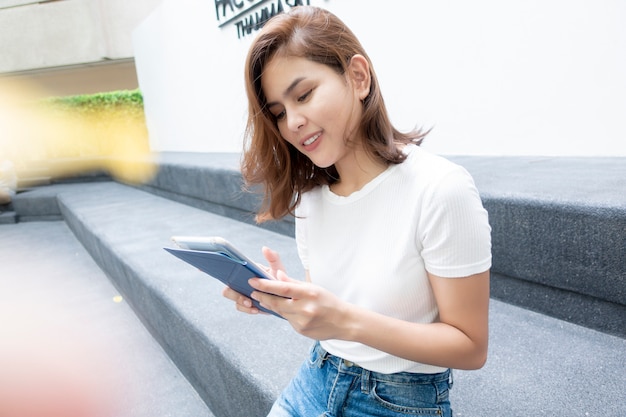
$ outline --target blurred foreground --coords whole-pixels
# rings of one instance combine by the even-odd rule
[[[45,172],[46,176],[56,179],[92,172],[104,172],[121,181],[132,183],[142,183],[154,176],[155,166],[152,162],[146,125],[143,112],[129,112],[121,106],[109,106],[97,112],[82,112],[70,106],[61,106],[38,99],[46,95],[27,85],[0,79],[0,125],[2,132],[0,139],[0,161],[11,160],[19,178],[37,172]]]
[[[64,222],[50,221],[0,225],[0,417],[212,417],[206,406],[135,314],[126,300],[111,283]]]
[[[114,390],[121,387],[120,380],[115,381],[116,368],[109,363],[112,351],[99,344],[92,343],[99,337],[93,333],[97,327],[90,328],[77,317],[71,315],[64,309],[62,300],[56,300],[56,306],[46,300],[40,304],[30,293],[11,292],[9,297],[3,297],[0,313],[2,317],[2,333],[0,349],[0,417],[112,417],[117,415],[117,401],[120,397]],[[9,279],[3,275],[2,280]]]

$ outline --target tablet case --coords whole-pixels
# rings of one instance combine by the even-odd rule
[[[266,273],[256,265],[232,258],[220,252],[212,252],[183,249],[163,248],[168,252],[213,277],[219,280],[234,290],[248,297],[254,290],[248,283],[249,279],[255,277],[267,278]],[[251,299],[254,306],[260,310],[282,318],[281,316],[270,310],[260,306],[256,300]]]

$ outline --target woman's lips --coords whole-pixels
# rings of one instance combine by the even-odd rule
[[[310,151],[314,149],[317,145],[319,139],[323,132],[319,132],[312,135],[306,139],[302,142],[302,146],[306,149],[304,150]]]

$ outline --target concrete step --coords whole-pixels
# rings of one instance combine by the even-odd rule
[[[9,224],[13,224],[17,222],[17,216],[15,212],[13,211],[1,211],[2,209],[0,208],[0,225]]]
[[[453,157],[448,158],[465,167],[473,176],[489,215],[493,241],[492,296],[497,299],[558,318],[621,336],[626,337],[626,215],[626,158],[492,157]],[[258,196],[241,192],[242,181],[239,169],[240,154],[172,153],[159,154],[156,158],[160,168],[156,176],[141,188],[154,194],[248,223],[254,224],[254,211],[258,204]],[[287,218],[264,227],[293,237],[293,219]]]
[[[166,152],[154,156],[155,163],[160,167],[153,179],[137,187],[154,194],[214,213],[235,219],[250,224],[255,224],[254,213],[260,202],[259,195],[242,191],[242,179],[239,169],[240,153],[196,153]],[[280,221],[264,223],[261,227],[293,237],[294,219],[288,216]]]
[[[281,389],[295,372],[312,342],[295,334],[285,321],[270,317],[252,317],[236,312],[230,302],[221,297],[221,284],[163,251],[171,235],[220,235],[234,242],[256,260],[261,260],[260,247],[267,244],[280,252],[291,276],[302,276],[293,238],[173,201],[113,182],[56,185],[59,211],[74,233],[132,306],[145,325],[215,414],[219,416],[263,416]],[[590,416],[597,415],[626,415],[626,404],[619,400],[626,385],[626,340],[493,300],[490,311],[490,355],[487,365],[479,371],[467,372],[455,371],[455,386],[452,393],[456,415],[467,416],[502,415],[513,416],[546,415]]]
[[[63,219],[60,212],[56,196],[63,189],[61,184],[53,187],[49,186],[37,187],[29,190],[25,190],[17,193],[12,202],[13,207],[20,222],[39,221],[58,221]]]
[[[306,351],[309,341],[295,336],[285,322],[271,317],[246,317],[236,312],[232,305],[221,296],[222,284],[168,254],[163,248],[170,245],[171,235],[218,235],[234,242],[254,259],[259,261],[260,249],[259,242],[267,242],[283,253],[289,270],[301,276],[291,238],[197,209],[115,183],[95,183],[84,185],[67,185],[58,196],[60,210],[65,220],[79,239],[128,300],[147,327],[217,416],[260,416],[266,411],[281,387],[287,383]]]
[[[545,314],[626,338],[626,194],[626,158],[461,157],[456,156],[451,159],[468,169],[474,178],[490,217],[493,241],[492,296],[497,299]],[[241,176],[238,169],[240,154],[164,153],[154,157],[160,168],[153,179],[139,188],[160,196],[254,225],[254,210],[260,201],[257,195],[243,192]],[[28,195],[27,203],[21,203],[19,194],[15,202],[18,219],[25,222],[34,219],[60,219],[56,203],[50,204],[44,187]],[[263,227],[293,237],[293,218],[287,218]]]
[[[457,157],[451,159],[467,168],[474,177],[492,224],[493,268],[494,283],[491,294],[496,298],[559,318],[626,337],[626,158],[493,157]]]
[[[64,222],[31,222],[0,226],[0,325],[2,329],[0,389],[0,415],[12,409],[15,416],[38,415],[76,415],[67,410],[89,397],[98,396],[99,407],[85,415],[114,415],[120,417],[150,417],[159,416],[182,417],[196,416],[212,417],[210,410],[139,320],[130,307],[72,233]],[[46,408],[45,413],[17,412],[33,405]],[[52,402],[65,409],[64,414],[52,407]],[[112,406],[114,414],[103,413]]]

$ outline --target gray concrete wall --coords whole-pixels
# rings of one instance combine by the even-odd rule
[[[58,2],[26,5],[0,10],[0,73],[12,72],[101,61],[105,53],[103,38],[96,22],[98,13],[95,2],[87,0],[70,0]]]
[[[1,76],[0,81],[17,82],[21,85],[28,86],[29,97],[67,96],[121,90],[132,90],[138,88],[138,83],[134,59],[123,59],[92,64],[37,70]]]
[[[138,87],[131,33],[162,0],[64,0],[56,1],[0,0],[0,76],[28,83],[44,95],[64,95],[85,94],[124,89],[134,89]]]
[[[126,58],[134,56],[132,41],[132,32],[161,2],[161,0],[85,0],[89,2],[97,3],[99,14],[106,58],[114,60]]]

